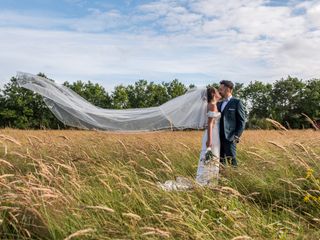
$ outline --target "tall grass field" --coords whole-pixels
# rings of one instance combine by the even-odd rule
[[[199,187],[186,191],[164,191],[156,184],[181,176],[194,180],[201,146],[202,131],[131,133],[115,133],[92,131],[30,131],[5,129],[0,131],[0,239],[234,239],[320,239],[320,132],[311,130],[267,131],[245,131],[238,146],[239,168],[227,167],[222,173],[217,186]]]

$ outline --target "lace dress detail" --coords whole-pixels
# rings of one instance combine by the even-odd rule
[[[222,113],[218,112],[208,111],[207,113],[207,117],[213,118],[217,118],[215,119],[220,118],[221,114]]]

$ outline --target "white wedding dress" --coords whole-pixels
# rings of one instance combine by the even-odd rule
[[[204,162],[205,157],[207,149],[206,144],[207,138],[208,132],[207,134],[208,129],[205,130],[202,139],[202,145],[200,155],[198,162],[198,166],[196,176],[196,183],[201,186],[213,186],[218,184],[220,155],[220,144],[219,129],[221,114],[220,112],[212,112],[207,112],[207,117],[214,118],[214,123],[212,131],[212,147],[211,149],[214,156],[213,160],[206,164]],[[159,187],[166,191],[171,191],[176,190],[180,191],[192,189],[194,186],[193,182],[187,178],[183,177],[177,177],[176,180],[168,180],[164,183],[157,182]]]
[[[212,161],[207,164],[204,163],[203,159],[205,159],[205,155],[207,150],[206,144],[208,132],[207,128],[204,132],[202,139],[202,146],[200,155],[198,163],[198,167],[196,175],[196,182],[202,186],[208,185],[217,184],[219,173],[220,150],[220,142],[219,129],[221,114],[220,112],[213,112],[209,111],[207,114],[208,117],[213,117],[215,122],[212,131],[212,147],[211,149],[214,155],[215,156],[214,161]]]

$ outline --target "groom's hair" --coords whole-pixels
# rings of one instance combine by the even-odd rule
[[[224,80],[220,81],[220,84],[222,84],[229,88],[229,89],[233,90],[234,86],[233,82],[228,80]]]

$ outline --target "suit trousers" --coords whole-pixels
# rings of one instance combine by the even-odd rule
[[[232,142],[229,141],[225,138],[224,133],[220,132],[220,139],[221,143],[220,148],[220,162],[224,165],[226,165],[226,161],[227,162],[233,166],[235,167],[239,164],[237,164],[236,155],[236,143]]]

